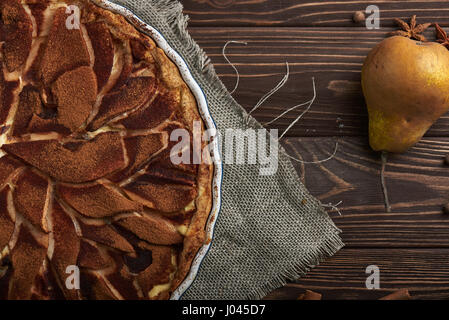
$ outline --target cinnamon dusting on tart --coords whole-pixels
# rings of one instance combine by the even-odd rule
[[[86,217],[97,218],[102,218],[111,217],[120,213],[139,211],[143,210],[143,206],[128,199],[115,190],[110,186],[103,184],[96,184],[92,186],[82,187],[74,187],[59,185],[57,188],[57,193],[67,204]]]
[[[41,229],[42,231],[47,232],[48,228],[45,218],[46,201],[49,185],[48,180],[40,176],[31,170],[30,169],[26,169],[18,176],[14,182],[13,199],[15,209],[34,225]]]
[[[202,121],[194,98],[175,65],[150,37],[140,32],[121,16],[97,6],[90,0],[1,0],[0,8],[0,299],[168,299],[186,276],[196,253],[206,240],[204,229],[211,206],[212,164],[172,164],[169,151],[178,142],[170,141],[171,132],[178,129],[186,129],[192,134],[193,121]],[[74,290],[66,288],[67,266],[80,267],[81,289]],[[81,14],[80,28],[67,28],[67,5],[79,6]]]

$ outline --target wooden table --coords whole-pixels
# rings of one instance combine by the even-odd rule
[[[418,22],[437,22],[444,27],[449,27],[449,1],[335,1],[261,0],[183,0],[185,11],[190,17],[189,32],[210,57],[220,77],[229,89],[233,89],[236,79],[234,71],[226,62],[221,53],[224,45],[229,40],[246,41],[249,45],[233,44],[228,46],[227,55],[241,73],[240,85],[233,97],[247,109],[251,109],[263,95],[276,85],[285,74],[285,61],[289,62],[291,74],[288,83],[253,115],[261,122],[267,122],[289,108],[312,98],[312,76],[317,84],[317,99],[311,110],[294,126],[283,143],[290,154],[309,162],[328,158],[333,153],[335,141],[339,142],[338,152],[332,160],[321,164],[296,165],[301,178],[312,194],[325,203],[344,201],[340,207],[341,216],[334,212],[329,212],[342,233],[346,247],[296,283],[292,283],[271,293],[267,299],[296,299],[306,288],[322,293],[324,299],[377,299],[397,289],[408,288],[414,298],[449,299],[449,215],[442,214],[441,205],[449,201],[449,167],[444,165],[443,158],[449,151],[449,115],[440,119],[417,146],[405,154],[390,157],[386,177],[394,213],[385,213],[380,184],[380,156],[370,150],[367,137],[367,114],[360,86],[360,72],[363,61],[369,50],[384,38],[394,27],[393,17],[408,19],[413,14],[418,14]],[[377,4],[380,8],[381,26],[380,30],[370,30],[352,21],[353,12],[366,9],[369,4]],[[366,277],[365,270],[368,265],[377,265],[380,269],[380,290],[368,290],[365,286]],[[268,127],[283,130],[302,112],[301,108]],[[434,40],[434,31],[432,27],[425,35]]]

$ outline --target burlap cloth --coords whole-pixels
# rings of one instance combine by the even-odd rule
[[[195,280],[182,299],[259,299],[274,289],[282,286],[289,280],[295,280],[302,276],[309,270],[339,250],[343,245],[339,235],[340,231],[334,224],[318,200],[311,196],[301,182],[290,160],[284,155],[284,151],[281,147],[279,157],[279,167],[276,175],[270,176],[261,176],[257,165],[224,165],[224,171],[222,189],[222,208],[216,225],[214,237],[211,248],[204,260]],[[233,99],[217,76],[207,57],[192,39],[186,31],[187,17],[182,14],[182,4],[173,0],[114,0],[112,1],[129,9],[146,22],[160,31],[169,43],[186,61],[194,77],[205,93],[211,113],[220,132],[224,132],[227,128],[246,129],[250,127],[263,128],[253,119],[248,127],[244,120],[246,114],[243,108]]]

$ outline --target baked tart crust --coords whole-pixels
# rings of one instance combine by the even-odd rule
[[[191,137],[196,133],[194,123],[199,123],[202,135],[205,129],[195,99],[176,66],[150,37],[140,32],[120,15],[102,8],[89,0],[1,0],[0,6],[0,299],[167,299],[186,277],[196,254],[206,240],[205,227],[212,205],[212,165],[209,157],[198,164],[174,164],[170,158],[170,151],[177,142],[169,141],[173,130],[185,129]],[[70,266],[76,266],[80,272],[79,288],[71,276]],[[201,142],[201,150],[196,150],[190,143],[190,154],[204,150],[207,142]],[[73,19],[73,7],[79,9],[80,23]]]

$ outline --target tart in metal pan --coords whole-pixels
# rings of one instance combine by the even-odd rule
[[[0,251],[0,299],[178,299],[193,280],[209,245],[220,204],[221,166],[213,163],[204,151],[209,142],[203,141],[196,148],[192,138],[182,150],[189,154],[190,163],[173,162],[171,152],[178,143],[169,139],[173,132],[183,132],[193,138],[214,127],[204,95],[194,80],[182,58],[170,47],[159,32],[141,21],[126,9],[105,1],[79,0],[3,0],[0,4],[0,69]],[[199,154],[207,156],[198,162],[191,161]],[[217,141],[213,141],[214,153],[218,154]]]

